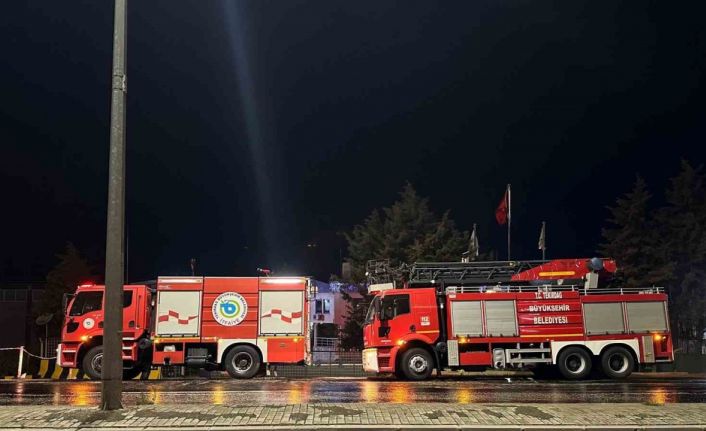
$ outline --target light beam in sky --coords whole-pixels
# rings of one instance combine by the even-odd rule
[[[222,5],[226,31],[229,36],[233,62],[241,106],[245,117],[247,145],[252,173],[257,189],[254,193],[257,197],[261,223],[259,227],[265,242],[267,262],[262,262],[263,265],[273,265],[278,257],[276,208],[272,180],[277,171],[276,166],[277,151],[267,150],[271,145],[270,139],[271,133],[263,129],[263,123],[267,124],[265,119],[266,115],[258,101],[256,87],[257,83],[253,78],[250,57],[246,44],[248,33],[241,2],[223,1]]]

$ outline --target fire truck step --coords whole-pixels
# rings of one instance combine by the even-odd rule
[[[550,349],[548,348],[528,348],[526,349],[506,349],[506,353],[507,352],[511,354],[517,353],[521,354],[528,353],[550,353]]]

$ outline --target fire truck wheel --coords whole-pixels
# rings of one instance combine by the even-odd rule
[[[84,357],[82,361],[82,370],[90,379],[95,380],[100,380],[101,378],[102,363],[103,357],[103,346],[95,346],[88,351]]]
[[[619,346],[614,346],[605,350],[601,356],[601,362],[602,370],[607,377],[614,379],[620,379],[625,378],[631,374],[634,367],[634,361],[633,357],[627,349]]]
[[[252,347],[243,345],[235,347],[227,353],[224,360],[226,370],[231,377],[241,379],[248,379],[254,377],[260,369],[260,360],[258,352]]]
[[[426,349],[414,347],[403,352],[400,362],[400,368],[405,377],[410,380],[423,380],[427,379],[431,376],[434,366],[434,362],[430,353]]]
[[[590,355],[584,350],[578,347],[568,347],[560,352],[557,360],[557,364],[561,373],[566,379],[575,380],[583,379],[590,374],[592,363]]]

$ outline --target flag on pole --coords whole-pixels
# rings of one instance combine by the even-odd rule
[[[479,255],[479,244],[476,229],[476,224],[474,223],[472,232],[470,237],[470,241],[468,250],[468,254],[469,258],[473,259]]]
[[[546,223],[542,221],[542,225],[538,242],[538,249],[541,250],[546,250],[546,232],[545,227],[546,229]]]
[[[508,222],[509,208],[509,185],[502,199],[495,212],[496,220],[500,225],[504,225]]]

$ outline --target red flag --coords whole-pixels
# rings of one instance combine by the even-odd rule
[[[502,225],[506,224],[508,220],[509,206],[509,200],[508,191],[507,189],[500,203],[495,212],[496,220],[498,224]]]

